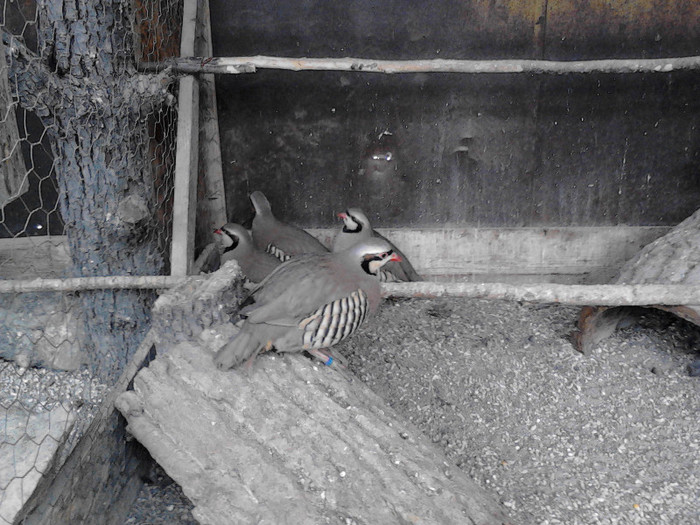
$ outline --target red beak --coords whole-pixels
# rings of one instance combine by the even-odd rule
[[[347,214],[343,212],[341,212],[337,214],[337,217],[344,220],[347,218]]]
[[[223,233],[221,229],[215,229],[213,233],[217,234],[221,234]]]
[[[400,256],[398,254],[394,253],[390,259],[390,261],[399,262],[403,261],[402,260]]]

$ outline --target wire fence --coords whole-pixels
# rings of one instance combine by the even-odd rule
[[[167,276],[170,270],[177,119],[177,85],[169,74],[138,74],[139,62],[157,62],[179,55],[183,0],[143,0],[116,2],[32,0],[0,0],[0,255],[0,280],[58,279],[67,284],[77,277]],[[152,289],[79,289],[54,291],[0,291],[0,411],[5,423],[0,434],[0,523],[15,523],[46,503],[31,504],[32,494],[45,489],[84,435],[97,444],[104,432],[114,432],[117,423],[112,410],[99,410],[106,396],[150,328],[150,308],[157,295]],[[65,522],[58,509],[69,509],[73,520],[90,511],[101,486],[90,496],[80,495],[69,482],[51,506],[52,523]],[[105,472],[125,452],[112,449],[77,460],[83,472]]]

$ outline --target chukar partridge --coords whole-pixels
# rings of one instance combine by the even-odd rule
[[[400,260],[388,243],[380,239],[369,239],[340,252],[304,255],[282,264],[257,286],[243,302],[239,314],[244,319],[239,333],[216,354],[215,361],[218,368],[227,369],[254,358],[258,353],[274,349],[281,352],[306,351],[328,364],[329,357],[323,350],[349,337],[378,306],[381,298],[381,287],[377,274],[385,263]]]
[[[282,263],[279,259],[268,253],[261,251],[254,246],[249,232],[243,226],[233,223],[228,223],[214,232],[220,235],[220,243],[223,248],[223,252],[220,258],[221,264],[232,259],[236,259],[248,280],[257,284]]]
[[[250,195],[250,199],[255,209],[255,215],[252,225],[252,238],[256,247],[273,255],[284,261],[301,254],[316,253],[325,253],[329,250],[314,237],[300,228],[279,221],[272,213],[270,203],[262,192],[256,191]]]
[[[422,281],[422,277],[418,274],[404,254],[392,243],[373,229],[365,213],[360,208],[350,208],[338,215],[344,223],[341,231],[337,233],[333,243],[333,252],[341,251],[363,240],[374,238],[379,238],[389,242],[393,251],[400,257],[401,261],[388,263],[380,272],[380,278],[381,282],[404,281]]]

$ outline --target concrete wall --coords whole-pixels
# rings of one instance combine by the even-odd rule
[[[261,72],[251,75],[217,77],[217,91],[229,217],[242,222],[251,212],[245,195],[256,188],[266,192],[279,216],[310,228],[335,225],[334,213],[350,205],[364,206],[376,225],[390,227],[480,226],[492,227],[555,226],[674,225],[692,213],[700,204],[700,75],[693,73],[642,75],[497,76],[444,74],[387,76],[363,73]],[[691,2],[627,2],[623,8],[606,2],[500,1],[358,2],[213,0],[211,4],[215,55],[350,56],[385,58],[521,58],[576,59],[671,56],[700,54],[699,4]]]

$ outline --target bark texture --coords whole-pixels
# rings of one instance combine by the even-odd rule
[[[413,427],[400,419],[383,401],[352,375],[319,365],[300,354],[283,357],[272,355],[257,359],[251,367],[221,372],[213,364],[213,354],[237,332],[226,312],[240,303],[242,277],[236,261],[228,261],[220,270],[206,276],[189,277],[188,281],[160,296],[154,308],[153,336],[157,342],[157,358],[135,376],[132,389],[118,396],[115,404],[128,421],[128,430],[147,448],[155,460],[178,482],[195,506],[194,515],[202,524],[256,523],[283,524],[348,523],[502,524],[507,522],[501,506],[462,472],[448,464],[444,455]]]
[[[161,273],[165,263],[158,247],[158,237],[166,234],[158,230],[155,217],[154,187],[147,155],[148,138],[144,116],[167,99],[168,74],[158,77],[136,74],[133,63],[132,32],[129,14],[130,4],[124,0],[39,0],[38,5],[38,58],[13,39],[8,49],[14,88],[21,104],[41,117],[52,139],[61,210],[72,259],[73,276],[156,275]],[[148,328],[150,306],[154,297],[149,291],[106,290],[81,292],[93,369],[106,378],[114,381]]]
[[[403,421],[359,380],[322,366],[301,355],[260,357],[250,370],[217,371],[210,351],[188,342],[171,347],[159,349],[159,357],[135,377],[134,390],[121,395],[115,404],[128,420],[128,428],[181,487],[195,505],[193,516],[203,524],[258,523],[280,524],[325,523],[503,524],[508,522],[501,506],[462,472],[446,462],[444,455],[415,428]]]

